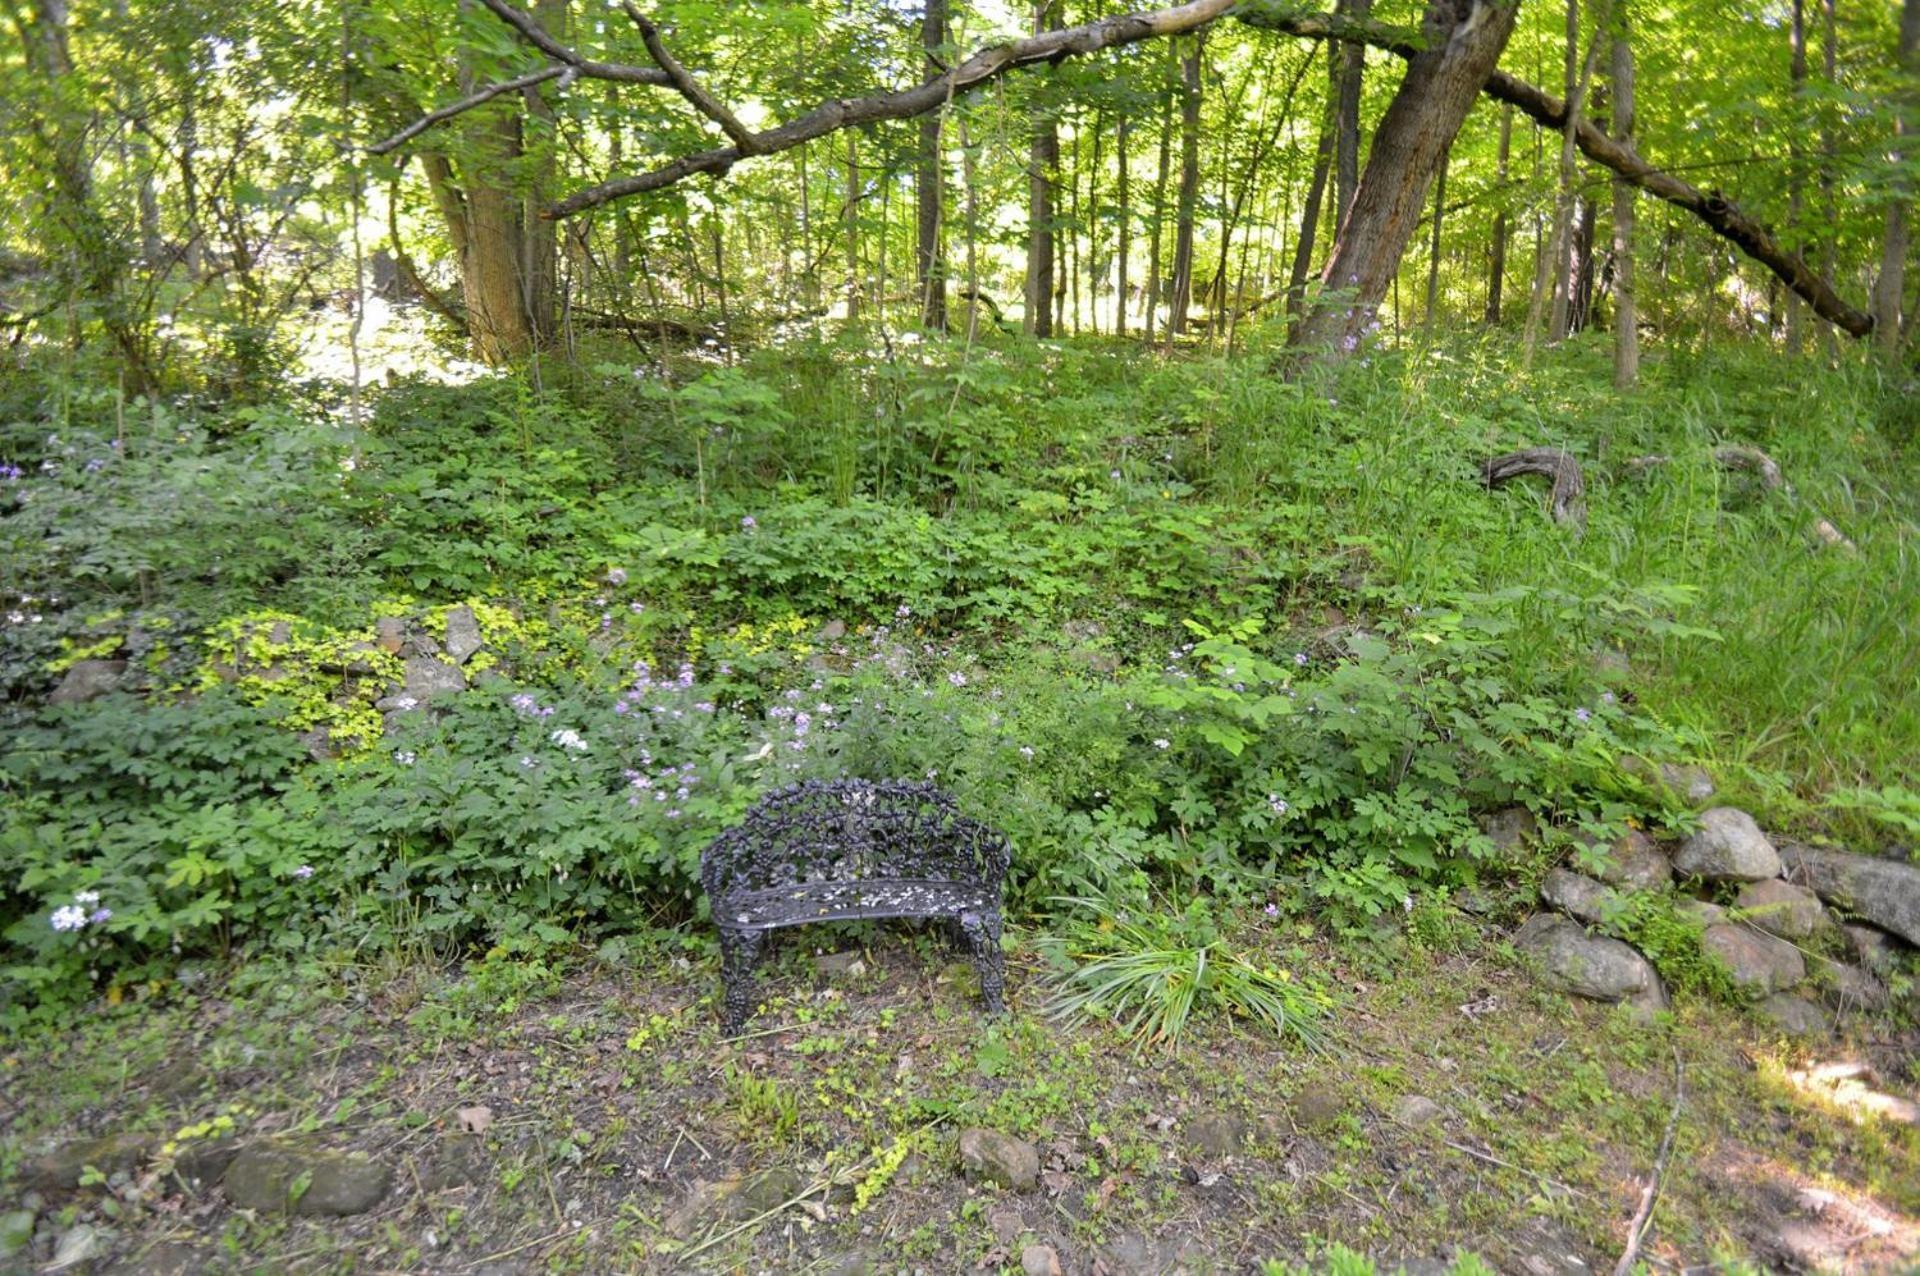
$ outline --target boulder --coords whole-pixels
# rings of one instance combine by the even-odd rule
[[[467,681],[464,673],[459,667],[428,656],[414,656],[406,659],[402,694],[418,701],[425,702],[459,693],[466,689]]]
[[[1666,762],[1656,766],[1647,759],[1636,756],[1629,756],[1621,761],[1621,768],[1625,773],[1657,790],[1663,790],[1696,805],[1711,799],[1717,791],[1711,776],[1704,768],[1697,765]]]
[[[1405,1095],[1395,1102],[1392,1111],[1392,1118],[1401,1125],[1416,1128],[1431,1124],[1441,1118],[1443,1111],[1437,1103],[1423,1095]]]
[[[1890,1005],[1890,994],[1885,984],[1870,970],[1823,958],[1815,958],[1814,970],[1822,1002],[1837,1012],[1877,1012],[1885,1010]]]
[[[1776,878],[1747,884],[1738,894],[1734,906],[1744,912],[1746,920],[1772,935],[1789,940],[1807,939],[1827,925],[1826,912],[1818,898],[1811,892]]]
[[[1792,1037],[1810,1037],[1824,1035],[1831,1029],[1827,1016],[1820,1007],[1802,998],[1785,993],[1773,993],[1756,1005],[1757,1013],[1779,1030]]]
[[[52,705],[84,703],[117,689],[127,666],[127,661],[118,659],[104,660],[79,660],[68,668],[61,682],[48,697],[48,703]]]
[[[361,1155],[306,1148],[286,1143],[267,1142],[248,1147],[237,1156],[224,1174],[221,1184],[231,1202],[239,1208],[304,1216],[348,1216],[365,1212],[383,1200],[392,1185],[392,1170]]]
[[[1538,915],[1520,928],[1513,939],[1517,948],[1535,960],[1544,983],[1558,990],[1593,1000],[1617,1002],[1645,994],[1659,985],[1658,976],[1651,964],[1632,947],[1616,939],[1589,935],[1581,925],[1568,919]]]
[[[1037,1184],[1040,1166],[1038,1152],[1032,1144],[1001,1132],[980,1127],[973,1127],[962,1131],[959,1137],[959,1152],[963,1172],[972,1180],[991,1182],[1016,1191],[1029,1191]]]
[[[1184,1131],[1186,1144],[1202,1155],[1215,1158],[1225,1158],[1235,1155],[1242,1149],[1248,1123],[1242,1118],[1228,1114],[1211,1113],[1200,1116],[1188,1123]]]
[[[156,1145],[156,1140],[147,1135],[112,1135],[99,1138],[68,1141],[29,1161],[22,1167],[22,1180],[31,1187],[42,1189],[72,1189],[78,1187],[88,1168],[104,1176],[136,1170],[144,1163]]]
[[[1708,901],[1688,898],[1678,901],[1675,907],[1677,912],[1692,917],[1705,926],[1710,926],[1723,923],[1727,920],[1726,908]]]
[[[1681,874],[1716,881],[1757,881],[1779,876],[1781,869],[1780,855],[1749,814],[1736,808],[1716,807],[1701,813],[1699,830],[1685,842],[1673,861],[1673,868]]]
[[[1728,968],[1734,982],[1741,987],[1771,993],[1793,986],[1805,978],[1805,963],[1798,949],[1782,940],[1745,926],[1723,923],[1707,927],[1701,941],[1703,950],[1722,961]]]
[[[383,617],[376,620],[374,629],[375,633],[374,644],[383,652],[394,655],[400,654],[406,642],[406,621],[399,617]]]
[[[1592,847],[1593,854],[1582,857],[1583,867],[1590,867],[1593,874],[1604,882],[1630,890],[1648,890],[1662,888],[1671,882],[1673,874],[1672,863],[1648,835],[1637,829],[1632,829],[1609,845]]]
[[[1858,962],[1870,970],[1883,975],[1890,971],[1898,956],[1899,941],[1878,928],[1856,923],[1846,923],[1841,927],[1844,937]]]
[[[1509,856],[1515,854],[1538,839],[1538,824],[1532,812],[1525,808],[1516,806],[1503,809],[1480,817],[1480,826],[1499,852]]]
[[[1310,1084],[1293,1096],[1291,1104],[1294,1121],[1300,1127],[1311,1130],[1325,1130],[1333,1126],[1345,1112],[1345,1101],[1338,1091],[1328,1086]]]
[[[477,619],[470,607],[462,605],[453,608],[447,613],[445,623],[445,650],[455,663],[464,665],[471,656],[482,649],[484,642]]]
[[[1625,902],[1621,893],[1595,879],[1564,869],[1556,868],[1549,871],[1541,885],[1541,897],[1549,905],[1584,923],[1598,924],[1620,910]]]
[[[1920,867],[1888,859],[1880,859],[1801,845],[1790,845],[1786,861],[1795,878],[1806,882],[1819,897],[1912,944],[1920,946]]]

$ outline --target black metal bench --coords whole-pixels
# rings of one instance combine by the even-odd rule
[[[1011,852],[1003,834],[961,814],[951,797],[926,781],[805,781],[773,792],[754,806],[741,824],[721,834],[702,853],[701,876],[721,938],[727,1033],[736,1035],[753,1011],[752,972],[769,930],[806,923],[894,918],[945,918],[953,924],[972,954],[988,1011],[1002,1011],[1001,898]]]

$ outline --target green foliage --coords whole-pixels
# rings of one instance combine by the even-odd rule
[[[1163,907],[1134,913],[1117,911],[1099,900],[1060,900],[1080,913],[1064,934],[1042,941],[1059,970],[1049,1012],[1072,1023],[1095,1019],[1114,1022],[1142,1048],[1152,1044],[1175,1045],[1197,1013],[1241,1017],[1280,1037],[1317,1051],[1323,1043],[1319,1020],[1333,1004],[1325,992],[1290,970],[1256,962],[1235,952],[1220,932],[1206,900],[1194,899],[1182,914]]]

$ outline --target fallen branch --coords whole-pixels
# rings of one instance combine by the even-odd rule
[[[1765,491],[1781,491],[1791,503],[1799,504],[1794,489],[1785,479],[1783,470],[1768,454],[1756,447],[1732,444],[1719,446],[1712,453],[1714,460],[1724,468],[1752,472]],[[1857,553],[1857,545],[1826,518],[1816,515],[1808,529],[1813,538],[1827,546]],[[1629,477],[1642,477],[1655,469],[1670,463],[1670,458],[1659,453],[1630,458],[1623,463],[1623,469]]]
[[[1684,1101],[1684,1069],[1677,1048],[1674,1052],[1675,1072],[1675,1086],[1673,1103],[1651,1174],[1641,1197],[1640,1204],[1629,1226],[1627,1245],[1613,1271],[1613,1276],[1627,1276],[1636,1260],[1649,1227]]]
[[[1496,488],[1521,475],[1537,474],[1553,479],[1548,508],[1555,521],[1585,528],[1584,476],[1576,459],[1564,449],[1536,446],[1489,459],[1482,465],[1482,479],[1488,488]]]

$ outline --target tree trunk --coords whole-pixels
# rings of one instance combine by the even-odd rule
[[[1804,124],[1802,117],[1807,76],[1805,0],[1791,0],[1789,29],[1790,35],[1790,88],[1792,111],[1787,131],[1789,156],[1788,165],[1789,199],[1785,239],[1797,249],[1802,249],[1802,230],[1804,199],[1804,181],[1799,140]],[[1785,307],[1785,348],[1789,356],[1798,357],[1803,349],[1801,300],[1789,290]]]
[[[1359,117],[1364,74],[1365,46],[1353,43],[1342,44],[1330,58],[1330,73],[1335,101],[1335,200],[1333,211],[1336,237],[1352,205],[1358,185],[1360,169]],[[1336,0],[1335,15],[1357,22],[1365,22],[1370,14],[1372,0]]]
[[[1484,0],[1431,0],[1423,24],[1426,47],[1411,54],[1405,76],[1377,130],[1355,198],[1323,275],[1324,291],[1292,339],[1306,359],[1337,357],[1356,349],[1393,280],[1418,218],[1427,183],[1442,153],[1449,147],[1511,36],[1517,8]]]
[[[1508,197],[1507,189],[1512,123],[1512,106],[1502,107],[1498,148],[1496,181],[1499,201],[1493,221],[1485,321],[1490,327],[1500,324],[1503,286],[1510,229],[1507,208]]]
[[[1530,360],[1537,344],[1547,289],[1545,275],[1550,269],[1558,276],[1564,277],[1572,219],[1571,194],[1576,168],[1577,140],[1585,91],[1591,80],[1601,36],[1607,21],[1606,5],[1603,0],[1593,40],[1589,42],[1587,54],[1566,101],[1568,116],[1559,157],[1559,190],[1554,209],[1551,237],[1547,244],[1529,311],[1522,358]],[[1564,335],[1567,299],[1563,287],[1555,286],[1553,290],[1549,332]]]
[[[1832,123],[1833,110],[1831,100],[1822,107],[1819,143],[1821,152],[1820,185],[1822,198],[1823,230],[1822,276],[1829,290],[1833,287],[1837,268],[1837,209],[1835,201],[1835,150]],[[1835,0],[1823,0],[1823,59],[1825,79],[1830,98],[1837,85]],[[1820,328],[1823,353],[1830,362],[1837,357],[1837,335],[1832,323],[1823,323]]]
[[[861,199],[856,133],[850,129],[846,135],[844,222],[843,229],[847,275],[846,294],[846,319],[851,324],[859,320],[862,307],[862,270],[860,260],[860,237],[859,206]]]
[[[1880,270],[1876,278],[1871,301],[1876,345],[1889,358],[1898,354],[1902,340],[1901,317],[1909,236],[1907,220],[1912,193],[1904,177],[1897,177],[1887,209]],[[1920,68],[1920,0],[1904,0],[1898,47],[1898,64],[1905,74],[1895,101],[1895,155],[1899,155],[1907,137],[1920,133]]]
[[[1041,107],[1032,117],[1029,167],[1028,243],[1025,317],[1025,331],[1039,338],[1053,335],[1054,273],[1054,229],[1053,184],[1059,160],[1057,126],[1051,107]],[[1051,0],[1042,0],[1035,6],[1034,29],[1036,34],[1051,28]]]
[[[1122,114],[1119,121],[1117,142],[1118,186],[1116,194],[1118,225],[1115,335],[1125,338],[1128,327],[1127,318],[1129,299],[1129,259],[1131,248],[1132,224],[1129,163],[1130,124],[1127,116]]]
[[[1185,332],[1192,292],[1194,251],[1194,221],[1200,182],[1199,149],[1200,110],[1202,102],[1201,63],[1204,37],[1195,37],[1182,65],[1181,157],[1182,164],[1176,216],[1176,237],[1167,334],[1169,340]]]
[[[1298,319],[1310,273],[1312,256],[1334,149],[1334,111],[1330,105],[1326,123],[1321,132],[1303,208],[1286,295],[1285,313],[1291,318]]]
[[[1431,337],[1438,308],[1440,262],[1443,239],[1442,234],[1447,173],[1450,150],[1443,150],[1438,165],[1433,203],[1428,274],[1423,322],[1427,335]]]
[[[943,198],[941,153],[942,111],[933,111],[921,116],[919,132],[919,162],[916,177],[916,275],[921,304],[921,322],[927,329],[946,330],[947,322],[945,265],[941,244]],[[926,0],[922,34],[928,73],[937,73],[940,66],[940,51],[947,38],[948,0]]]
[[[1547,340],[1551,345],[1562,341],[1567,336],[1571,280],[1569,245],[1571,227],[1576,201],[1574,185],[1578,169],[1563,162],[1558,172],[1552,236],[1550,241],[1551,297]],[[1579,0],[1565,0],[1564,71],[1564,98],[1571,102],[1580,94],[1579,21]]]
[[[1637,300],[1633,255],[1634,249],[1635,191],[1632,185],[1616,175],[1612,183],[1613,213],[1613,283],[1615,312],[1614,381],[1617,388],[1626,390],[1636,384],[1639,362]],[[1630,41],[1629,15],[1623,3],[1611,49],[1611,135],[1624,146],[1631,146],[1634,127],[1635,97],[1634,65]]]
[[[1587,326],[1594,292],[1593,250],[1597,223],[1597,202],[1583,196],[1579,201],[1579,210],[1570,253],[1570,288],[1566,326],[1569,333],[1582,332]]]
[[[1144,329],[1145,339],[1150,343],[1155,339],[1162,291],[1163,231],[1165,222],[1166,192],[1170,169],[1173,70],[1177,62],[1176,45],[1170,41],[1167,46],[1166,74],[1163,78],[1157,169]]]

